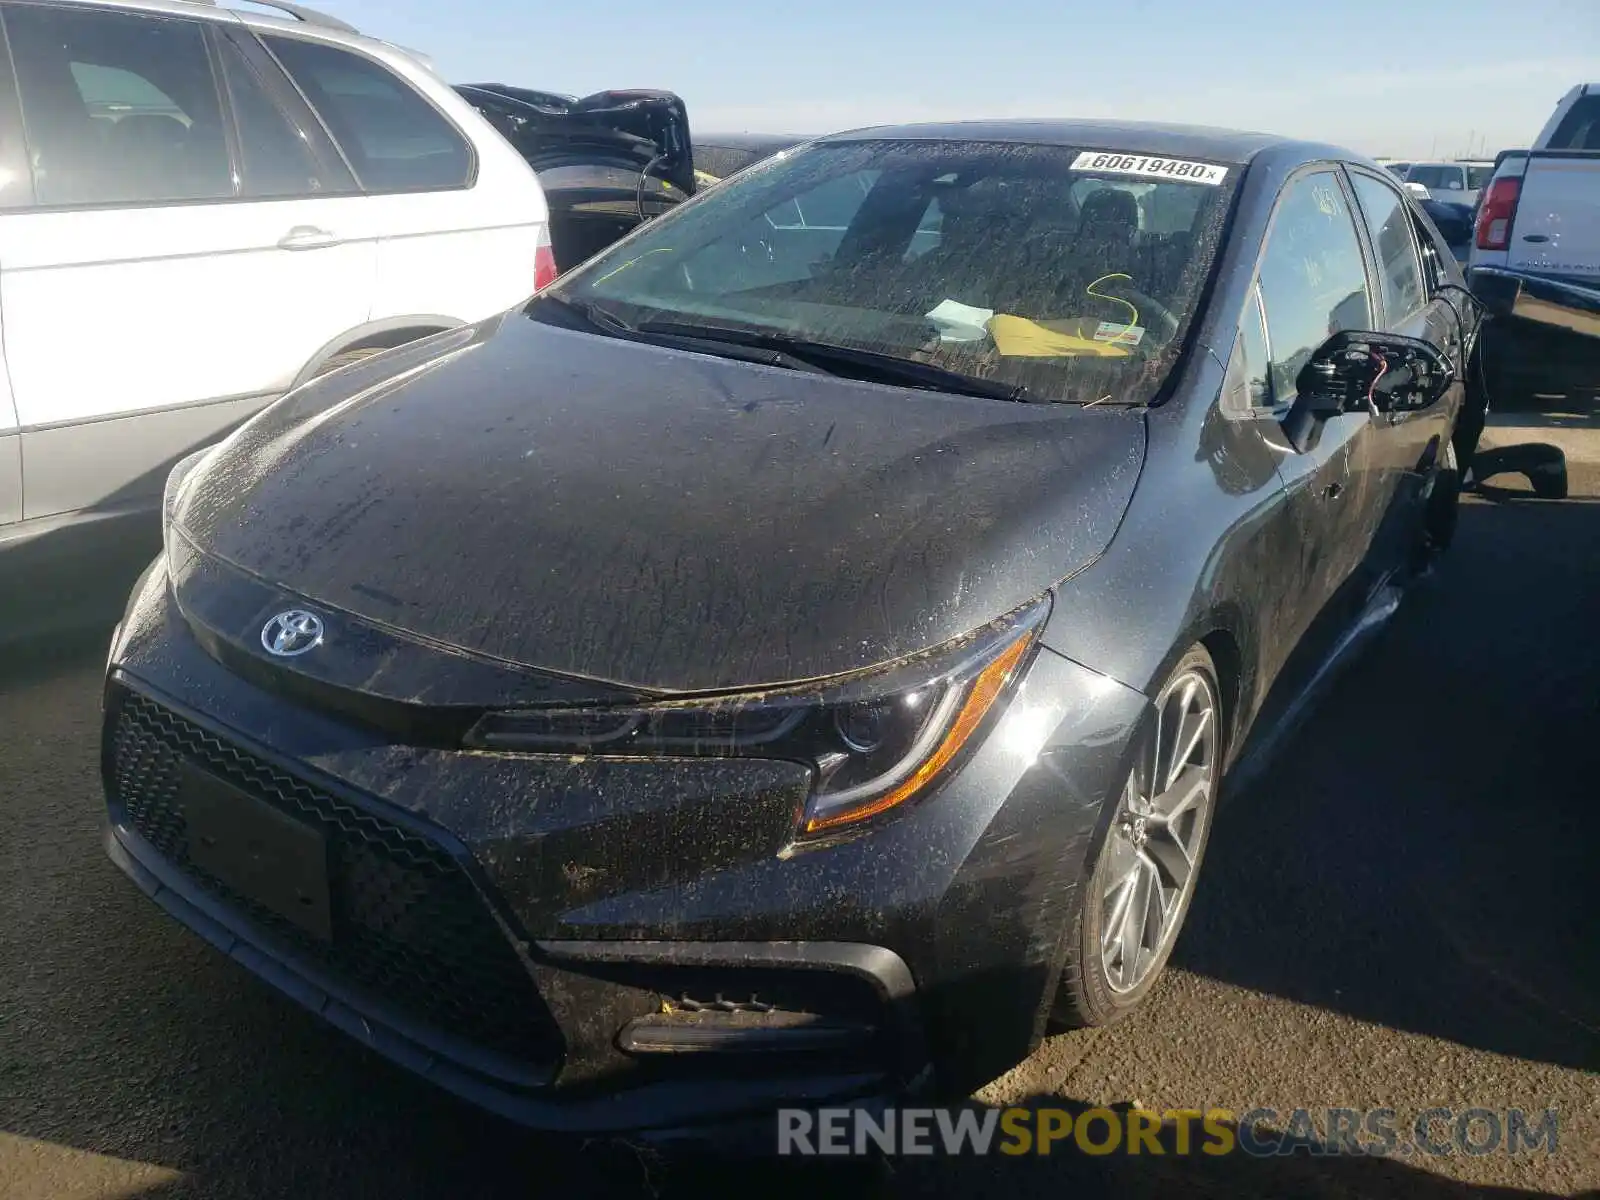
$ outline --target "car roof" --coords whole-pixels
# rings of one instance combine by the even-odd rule
[[[755,152],[770,152],[801,144],[812,139],[816,135],[798,135],[747,133],[694,133],[693,138],[694,145],[715,149],[725,149]]]
[[[824,142],[886,139],[1007,142],[1127,151],[1178,158],[1187,157],[1242,166],[1263,152],[1303,153],[1307,159],[1332,158],[1360,161],[1365,157],[1341,148],[1264,133],[1203,126],[1129,121],[1049,119],[1012,119],[913,124],[856,129],[819,139]]]
[[[120,9],[168,15],[177,14],[256,24],[287,25],[321,33],[340,34],[386,45],[381,39],[367,37],[353,26],[336,17],[290,0],[244,0],[236,6],[223,0],[52,0],[62,4],[91,3],[96,7]],[[415,56],[416,51],[404,51]]]

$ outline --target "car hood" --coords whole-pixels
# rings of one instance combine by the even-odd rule
[[[702,692],[819,678],[891,661],[967,633],[1025,603],[1092,561],[1109,542],[1130,499],[1145,451],[1143,414],[1127,409],[1036,406],[897,388],[710,357],[556,328],[519,313],[370,359],[290,395],[235,433],[194,468],[169,501],[169,521],[203,559],[252,584],[233,611],[196,593],[187,608],[207,610],[206,622],[260,658],[260,619],[298,601],[362,628],[352,645],[392,636],[450,659],[614,684],[650,693]],[[330,633],[329,645],[292,662],[297,666],[341,653]]]

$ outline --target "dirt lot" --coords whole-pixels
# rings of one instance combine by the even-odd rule
[[[623,1148],[569,1145],[520,1133],[447,1098],[350,1045],[162,917],[105,860],[98,845],[97,702],[103,639],[37,656],[0,681],[0,1021],[0,1195],[7,1197],[390,1197],[806,1194],[872,1189],[903,1196],[1170,1194],[1464,1197],[1600,1189],[1600,932],[1592,894],[1600,821],[1600,420],[1558,420],[1491,430],[1489,441],[1548,440],[1564,446],[1572,465],[1573,498],[1558,503],[1497,491],[1466,506],[1457,550],[1287,749],[1269,776],[1223,808],[1191,920],[1171,974],[1145,1011],[1119,1029],[1053,1037],[1033,1059],[977,1097],[983,1103],[1211,1108],[1393,1107],[1403,1124],[1429,1106],[1558,1109],[1562,1120],[1557,1154],[1340,1159],[1051,1156],[1024,1160],[906,1160],[885,1180],[773,1167],[655,1167]]]

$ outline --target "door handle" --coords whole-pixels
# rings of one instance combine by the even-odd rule
[[[1323,488],[1322,495],[1323,499],[1330,501],[1336,501],[1343,495],[1344,489],[1344,485],[1340,482],[1336,481],[1330,483]]]
[[[1548,235],[1538,234],[1529,234],[1523,236],[1522,240],[1526,242],[1535,243],[1544,243],[1550,240]]]
[[[331,247],[341,244],[341,238],[329,231],[315,226],[301,225],[293,228],[277,242],[279,248],[292,251],[308,250]]]

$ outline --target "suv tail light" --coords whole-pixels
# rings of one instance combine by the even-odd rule
[[[542,290],[556,279],[559,274],[547,225],[541,228],[536,248],[534,292]]]
[[[1492,180],[1481,202],[1475,228],[1475,244],[1479,250],[1504,250],[1508,247],[1511,228],[1520,195],[1521,178],[1508,177]]]

